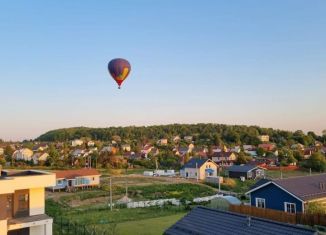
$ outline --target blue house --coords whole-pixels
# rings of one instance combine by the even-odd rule
[[[283,179],[271,180],[263,179],[257,182],[248,193],[250,197],[250,204],[255,207],[272,209],[276,210],[280,210],[291,213],[304,212],[307,208],[311,202],[318,202],[321,206],[325,205],[326,199],[326,174],[319,174],[321,175],[306,176]]]

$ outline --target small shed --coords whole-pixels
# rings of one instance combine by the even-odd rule
[[[241,201],[237,198],[233,196],[223,196],[216,198],[212,199],[209,205],[210,208],[223,210],[226,211],[228,210],[230,205],[240,205],[241,203]]]
[[[261,167],[252,165],[234,165],[228,168],[227,167],[228,174],[230,178],[239,178],[252,179],[261,178],[265,176],[265,169]]]

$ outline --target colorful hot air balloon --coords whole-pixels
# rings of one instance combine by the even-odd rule
[[[118,87],[120,90],[121,85],[125,79],[126,79],[129,74],[131,70],[131,68],[130,64],[127,60],[119,58],[115,59],[114,59],[109,62],[108,67],[109,72],[113,78],[117,83],[119,87]]]

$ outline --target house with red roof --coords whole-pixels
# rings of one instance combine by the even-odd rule
[[[273,143],[262,143],[264,144],[260,144],[259,143],[258,148],[262,148],[263,150],[267,152],[269,151],[273,151],[276,147],[277,146]]]
[[[96,169],[88,168],[84,168],[82,169],[64,170],[60,171],[56,171],[54,172],[56,176],[56,185],[50,188],[52,191],[59,190],[73,191],[79,188],[99,187],[100,183],[100,174]]]

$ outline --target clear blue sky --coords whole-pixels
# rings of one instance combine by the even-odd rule
[[[305,131],[312,130],[318,132],[326,128],[326,0],[276,0],[272,1],[250,0],[199,1],[179,0],[45,1],[6,1],[0,2],[0,100],[0,138],[16,140],[35,137],[51,129],[76,126],[103,127],[121,125],[149,125],[153,124],[210,122],[232,124],[250,124],[292,130],[301,129]],[[107,73],[107,66],[109,60],[118,57],[128,58],[132,65],[132,71],[121,91]]]

